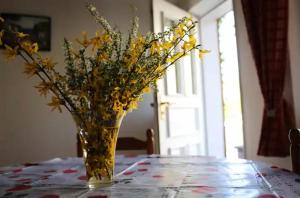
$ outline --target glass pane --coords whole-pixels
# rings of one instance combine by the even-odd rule
[[[193,93],[193,82],[192,67],[191,69],[192,65],[191,55],[186,55],[188,56],[184,57],[183,62],[185,78],[184,79],[184,84],[185,94],[188,95],[192,95]]]
[[[167,72],[166,73],[166,82],[165,80],[166,85],[167,95],[175,95],[177,92],[177,83],[176,68],[178,67],[169,67]]]
[[[166,73],[165,80],[165,85],[166,95],[176,95],[179,91],[179,85],[178,87],[179,82],[178,81],[179,67],[178,63],[177,63],[173,66],[169,67],[169,68]],[[164,20],[164,30],[166,30],[170,27],[175,23],[175,21],[165,17]]]

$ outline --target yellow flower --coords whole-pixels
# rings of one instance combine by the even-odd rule
[[[183,46],[182,44],[182,49],[185,51],[187,51],[192,48],[192,47],[189,42],[184,42]]]
[[[43,81],[38,85],[34,87],[37,88],[39,93],[40,93],[41,96],[46,96],[50,90],[51,88],[51,84],[49,83],[47,83]]]
[[[38,66],[34,63],[26,63],[25,66],[24,73],[28,75],[29,78],[36,74],[38,71]]]
[[[87,48],[91,43],[90,39],[89,41],[87,37],[87,32],[83,31],[82,33],[83,39],[82,41],[78,39],[75,40],[84,47]]]
[[[159,42],[158,41],[154,41],[151,46],[150,51],[151,54],[158,53],[160,53],[161,49],[161,46]]]
[[[184,26],[183,24],[179,24],[175,29],[176,37],[183,37],[185,33]]]
[[[104,62],[108,60],[109,58],[108,54],[104,53],[103,53],[99,55],[97,60],[99,61],[97,62]]]
[[[172,47],[173,47],[173,43],[171,42],[166,41],[166,42],[163,43],[162,46],[163,49],[168,50]]]
[[[156,68],[157,73],[159,73],[163,71],[164,68],[160,63]]]
[[[195,46],[197,41],[195,36],[194,35],[190,35],[189,38],[189,43],[193,46]]]
[[[122,110],[123,106],[122,108],[122,103],[118,100],[114,100],[113,103],[113,109],[114,111],[118,111]]]
[[[92,48],[93,52],[96,48],[100,48],[101,46],[102,39],[98,32],[97,33],[96,31],[95,36],[93,39],[91,39]]]
[[[4,34],[4,30],[0,31],[0,46],[4,44],[3,43],[2,38]]]
[[[15,58],[18,53],[18,47],[17,45],[14,49],[7,45],[5,45],[5,49],[4,54],[5,56],[7,61],[12,60]]]
[[[138,106],[138,101],[136,100],[132,101],[131,101],[128,106],[128,109],[136,109]]]
[[[21,45],[22,48],[31,55],[35,54],[36,53],[37,53],[39,48],[37,43],[33,43],[33,44],[29,41],[24,41],[26,42],[22,42]]]
[[[196,39],[194,35],[190,35],[189,38],[189,40],[184,42],[184,43],[182,47],[182,48],[184,51],[188,51],[195,47],[196,43]]]
[[[139,81],[135,80],[132,80],[130,82],[133,84],[135,84]]]
[[[38,43],[33,43],[32,47],[31,45],[32,53],[37,53],[39,49]]]
[[[208,53],[210,52],[210,50],[202,49],[200,49],[199,52],[199,57],[202,61],[203,60],[203,56]]]
[[[53,69],[55,64],[54,64],[50,58],[45,58],[41,60],[41,64],[44,65],[42,66],[49,70],[52,70]]]
[[[103,34],[102,37],[103,42],[107,43],[111,43],[112,41],[109,35],[107,34]]]
[[[144,45],[145,43],[145,37],[144,37],[140,35],[137,39],[137,44],[140,45]]]
[[[191,27],[193,24],[193,22],[192,17],[187,17],[189,18],[186,18],[184,22],[187,27]]]
[[[172,63],[178,59],[185,54],[183,53],[185,52],[178,52],[176,53],[172,56],[167,59],[168,64],[169,63]]]
[[[52,107],[51,111],[53,111],[57,109],[59,112],[62,112],[61,106],[63,103],[64,102],[60,99],[54,96],[53,96],[50,103],[46,104],[51,107]]]
[[[16,35],[18,38],[23,38],[29,36],[28,34],[24,34],[23,32],[17,32]]]
[[[147,87],[144,88],[142,92],[145,93],[150,93],[151,92],[151,88],[147,86]]]
[[[120,96],[120,92],[118,90],[120,89],[117,88],[116,90],[111,93],[111,97],[112,97],[116,99],[118,99]]]

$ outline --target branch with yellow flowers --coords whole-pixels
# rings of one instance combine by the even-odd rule
[[[201,49],[200,45],[196,43],[194,32],[196,22],[189,18],[183,18],[163,32],[159,33],[148,33],[146,36],[138,34],[138,18],[134,17],[132,21],[132,26],[127,38],[124,42],[121,32],[112,28],[105,18],[103,18],[92,4],[87,4],[87,8],[96,21],[104,29],[95,31],[95,36],[89,37],[88,32],[82,32],[82,39],[76,39],[74,45],[68,40],[64,38],[65,73],[62,75],[56,71],[54,63],[48,58],[43,58],[38,52],[38,47],[36,43],[32,43],[28,38],[26,34],[11,31],[2,25],[4,21],[0,18],[0,45],[5,45],[6,49],[4,52],[8,59],[12,59],[16,56],[20,56],[26,62],[25,73],[30,77],[36,75],[41,79],[41,83],[36,86],[41,95],[46,96],[48,92],[52,92],[54,95],[49,105],[52,109],[61,111],[61,106],[63,106],[72,114],[78,125],[87,128],[92,128],[100,122],[105,122],[120,117],[129,110],[135,109],[143,93],[148,92],[158,79],[162,78],[170,66],[193,50],[199,50],[199,57],[202,59],[203,54],[207,53],[207,50]],[[2,39],[8,34],[12,34],[15,39],[12,45],[2,43]]]
[[[38,76],[42,81],[36,88],[40,89],[42,95],[46,96],[49,89],[56,97],[52,97],[52,101],[48,105],[53,107],[53,109],[57,109],[61,112],[62,110],[59,105],[63,105],[70,112],[74,114],[81,120],[83,121],[80,114],[77,113],[76,107],[63,89],[60,82],[54,82],[54,79],[50,75],[45,69],[46,66],[50,70],[54,68],[53,63],[50,62],[49,59],[43,59],[38,53],[38,43],[33,43],[27,40],[28,35],[21,32],[16,32],[9,30],[4,27],[1,31],[1,45],[4,45],[5,48],[4,55],[6,55],[7,60],[12,60],[18,55],[25,61],[26,65],[24,73],[26,73],[30,78],[34,75]],[[9,34],[9,35],[14,37],[15,46],[10,46],[2,41],[5,34]],[[1,22],[4,23],[4,19],[2,19]],[[37,59],[33,57],[37,55]]]

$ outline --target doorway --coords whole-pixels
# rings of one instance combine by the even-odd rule
[[[159,139],[160,154],[191,155],[206,155],[218,157],[239,158],[243,158],[243,129],[238,66],[236,44],[233,9],[231,0],[218,0],[214,1],[206,0],[199,1],[198,10],[193,7],[192,12],[199,21],[199,28],[198,30],[200,42],[204,47],[212,50],[201,63],[198,57],[193,54],[178,62],[172,69],[168,71],[164,79],[158,83],[159,92],[157,92],[157,113],[159,129]],[[184,16],[191,16],[191,14],[165,1],[157,0],[153,0],[154,31],[159,32],[163,30],[169,24],[174,22]],[[205,11],[200,11],[204,6],[211,6]],[[201,12],[201,16],[197,15]]]
[[[231,0],[225,0],[227,1],[218,2],[218,4],[200,17],[200,35],[201,41],[207,48],[211,49],[211,53],[203,60],[204,88],[205,106],[206,112],[205,116],[206,120],[206,129],[208,149],[208,155],[220,157],[225,157],[233,159],[244,157],[243,134],[243,125],[240,88],[239,70],[237,54],[237,49],[235,32],[234,13]],[[197,9],[193,9],[194,13]]]
[[[241,97],[240,89],[239,70],[237,53],[237,49],[235,29],[235,25],[234,14],[233,10],[231,10],[217,20],[218,27],[218,33],[220,61],[221,74],[222,90],[223,112],[224,122],[225,144],[225,152],[226,158],[233,159],[244,158],[243,143],[243,122],[242,118]]]

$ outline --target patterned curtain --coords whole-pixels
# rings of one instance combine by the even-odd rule
[[[283,96],[286,69],[289,67],[288,40],[288,0],[242,0],[243,10],[245,18],[248,35],[256,67],[260,85],[264,100],[264,110],[261,134],[258,151],[257,155],[285,157],[289,155],[289,146],[288,133],[289,129],[294,127],[294,116],[293,112],[288,106]]]

